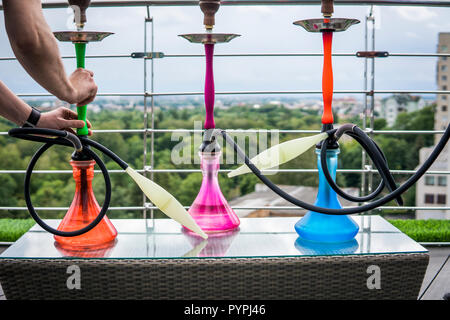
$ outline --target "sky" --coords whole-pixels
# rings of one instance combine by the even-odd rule
[[[310,33],[292,24],[296,20],[320,17],[320,6],[222,6],[216,16],[216,32],[235,33],[242,35],[228,43],[216,45],[215,53],[301,53],[322,51],[322,42],[320,34]],[[217,57],[214,62],[215,86],[217,91],[278,90],[321,90],[322,57],[255,57],[223,58]],[[436,53],[439,32],[450,32],[450,8],[402,7],[381,6],[375,7],[376,29],[376,50],[398,53],[412,52],[417,53]],[[124,8],[89,8],[87,14],[88,20],[85,30],[108,31],[116,33],[101,42],[88,44],[87,54],[128,54],[143,50],[145,7]],[[203,15],[198,7],[150,7],[150,13],[154,20],[154,50],[168,54],[203,54],[203,45],[189,43],[178,34],[203,32]],[[436,90],[436,58],[406,58],[391,57],[376,59],[376,89]],[[143,60],[127,58],[89,59],[86,63],[87,68],[94,71],[99,92],[141,92],[143,88]],[[204,84],[204,58],[163,58],[154,61],[154,92],[202,91]],[[351,27],[345,32],[335,33],[333,41],[333,53],[354,53],[364,49],[364,22],[369,6],[335,6],[335,17],[355,18],[361,20],[360,24]],[[364,60],[356,57],[333,57],[334,90],[362,90]],[[30,78],[16,61],[0,61],[0,79],[16,93],[33,92],[46,92]],[[70,25],[71,10],[67,8],[45,10],[44,14],[52,30],[57,31],[67,30]],[[5,30],[2,10],[0,16],[0,57],[13,56]],[[72,43],[58,43],[62,55],[74,55]],[[68,73],[75,69],[75,61],[66,59],[64,63]]]

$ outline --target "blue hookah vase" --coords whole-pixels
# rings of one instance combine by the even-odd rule
[[[345,242],[354,239],[359,230],[358,224],[348,215],[330,215],[309,211],[306,215],[299,220],[295,225],[295,229],[301,238],[307,240],[311,241],[328,243]],[[328,183],[323,173],[321,162],[320,149],[316,148],[318,171],[319,169],[319,186],[317,198],[314,204],[317,206],[336,209],[341,209],[342,207],[335,192]],[[335,181],[338,160],[339,148],[327,149],[327,163],[331,176]]]

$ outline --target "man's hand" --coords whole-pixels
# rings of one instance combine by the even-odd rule
[[[61,107],[55,110],[41,114],[40,118],[37,124],[37,127],[64,130],[66,130],[72,133],[76,134],[72,128],[80,128],[84,127],[84,121],[80,120],[77,120],[77,113],[67,108]],[[90,122],[87,119],[87,123],[88,129],[92,127]],[[93,130],[89,129],[89,135],[92,135],[92,131]]]
[[[93,76],[93,72],[82,68],[78,68],[69,76],[69,81],[73,89],[64,100],[72,104],[76,104],[79,106],[85,105],[93,101],[96,95],[98,88],[94,81]]]

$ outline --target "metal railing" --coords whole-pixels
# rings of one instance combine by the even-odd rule
[[[382,5],[405,6],[419,6],[442,7],[450,7],[450,1],[428,0],[336,0],[333,2],[337,5]],[[199,1],[193,0],[140,0],[122,1],[118,0],[106,1],[94,1],[89,5],[92,7],[107,7],[130,6],[197,6]],[[229,6],[267,5],[319,5],[322,0],[287,0],[283,1],[267,0],[222,0],[220,5]],[[47,9],[54,8],[63,8],[67,7],[67,1],[56,2],[58,1],[50,2],[43,1],[42,7]],[[0,5],[0,10],[3,8]]]
[[[154,144],[155,134],[179,132],[199,133],[203,130],[183,129],[156,129],[154,117],[155,97],[168,96],[186,96],[203,95],[203,92],[154,92],[154,21],[150,14],[150,8],[154,6],[197,6],[199,1],[185,1],[181,0],[165,1],[93,1],[90,7],[141,6],[146,7],[147,13],[144,23],[144,55],[128,54],[100,55],[87,55],[86,59],[102,59],[106,58],[131,59],[143,58],[143,92],[108,92],[98,93],[98,96],[109,97],[117,96],[130,97],[142,97],[144,101],[144,129],[116,129],[94,130],[95,133],[126,133],[143,135],[143,168],[137,171],[153,179],[155,173],[200,173],[201,169],[154,169]],[[442,134],[444,130],[373,130],[375,116],[374,112],[375,96],[379,94],[450,94],[450,90],[375,90],[375,58],[364,57],[364,90],[335,90],[334,94],[359,94],[364,95],[363,129],[371,135],[402,134]],[[412,0],[392,1],[388,0],[376,1],[336,0],[335,5],[404,5],[450,7],[450,1],[418,1]],[[361,193],[370,192],[373,184],[373,177],[377,170],[372,169],[366,155],[362,152],[362,167],[358,169],[337,169],[342,173],[358,173],[362,175],[362,182]],[[322,90],[294,90],[272,91],[268,90],[258,91],[218,91],[215,95],[284,95],[321,94]],[[259,1],[224,0],[221,5],[320,5],[320,0]],[[309,53],[247,53],[215,54],[216,58],[269,57],[309,57],[322,56],[322,53],[313,52]],[[371,11],[366,18],[365,25],[365,51],[375,51],[375,28],[369,28],[370,23],[375,24],[375,18]],[[418,57],[429,58],[450,57],[450,53],[389,53],[389,58],[403,58]],[[141,206],[115,207],[110,207],[109,210],[142,210],[145,219],[148,211],[153,215],[154,206],[146,201],[144,194]],[[415,206],[407,207],[383,206],[376,210],[450,210],[450,207],[419,207]],[[268,209],[299,210],[294,206],[287,206],[239,207],[235,206],[235,210],[251,210]],[[159,58],[202,58],[204,54],[164,54]],[[43,8],[47,9],[68,7],[66,1],[43,3]],[[72,170],[35,170],[36,174],[71,174]],[[279,169],[275,172],[307,173],[317,172],[317,169],[295,169]],[[46,93],[19,93],[18,97],[48,97],[53,96]],[[279,129],[278,133],[318,133],[318,130],[291,130]],[[0,170],[0,174],[24,174],[25,170]],[[449,175],[450,171],[446,170],[429,170],[427,174]],[[36,209],[56,211],[63,211],[69,209],[65,207],[43,207]],[[27,207],[0,207],[0,210],[27,211]],[[356,53],[333,53],[334,57],[356,57]],[[395,174],[414,174],[417,170],[391,170]],[[15,57],[0,57],[0,62],[15,61]],[[233,129],[228,132],[259,132],[259,130],[241,130]],[[65,59],[75,59],[75,55],[61,57]],[[109,173],[122,173],[122,170],[110,170]],[[148,24],[150,24],[150,45],[148,39]],[[221,169],[219,173],[226,173],[232,170]],[[150,73],[146,71],[150,59]],[[150,138],[150,150],[146,147]],[[1,136],[8,132],[0,132]],[[265,170],[269,173],[275,170]]]

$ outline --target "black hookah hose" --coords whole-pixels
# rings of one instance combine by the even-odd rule
[[[346,125],[341,128],[327,131],[329,137],[322,143],[321,158],[322,169],[329,184],[340,195],[344,194],[349,198],[334,182],[329,172],[326,161],[326,147],[327,143],[337,140],[344,134],[351,136],[367,151],[383,180],[380,186],[386,184],[391,192],[383,197],[361,206],[337,209],[316,206],[293,197],[281,189],[266,177],[261,172],[251,161],[230,136],[228,136],[225,130],[220,130],[220,133],[227,142],[250,169],[264,184],[281,197],[293,204],[307,210],[330,215],[344,215],[360,213],[366,211],[372,210],[389,202],[395,199],[400,203],[402,203],[400,195],[405,192],[419,180],[426,172],[437,158],[444,148],[450,137],[450,126],[447,127],[443,135],[433,150],[431,154],[421,167],[407,181],[397,188],[387,166],[386,158],[374,141],[362,130],[355,125]],[[379,186],[375,192],[368,196],[364,197],[354,197],[355,201],[365,201],[375,198],[381,191]]]
[[[8,131],[8,134],[13,137],[31,141],[40,142],[44,143],[33,156],[26,170],[24,186],[24,192],[26,204],[30,214],[35,221],[39,225],[45,230],[56,235],[66,237],[74,237],[86,233],[98,225],[105,215],[109,207],[111,196],[111,184],[108,171],[104,163],[96,153],[89,148],[90,146],[105,154],[117,163],[124,171],[129,165],[111,151],[102,145],[84,136],[77,136],[69,132],[61,130],[38,128],[15,128]],[[38,160],[44,152],[54,145],[73,146],[77,153],[84,152],[94,160],[100,168],[104,178],[105,186],[105,196],[102,208],[95,219],[88,225],[78,230],[72,231],[61,231],[53,228],[46,224],[38,215],[32,203],[30,193],[30,181],[33,170]],[[50,138],[46,136],[51,136],[56,138]]]
[[[363,131],[354,124],[345,124],[335,131],[334,135],[327,138],[321,145],[321,152],[320,154],[322,170],[327,181],[333,190],[342,197],[350,201],[357,202],[366,202],[372,200],[379,195],[386,185],[390,192],[392,192],[397,188],[395,181],[389,169],[385,155],[376,143]],[[336,182],[332,178],[329,172],[326,157],[327,147],[334,144],[341,138],[344,133],[350,136],[358,142],[370,157],[382,178],[381,182],[373,193],[362,197],[358,197],[347,194],[342,189],[337,186]],[[403,205],[403,201],[400,195],[396,199],[397,203],[401,206]]]

